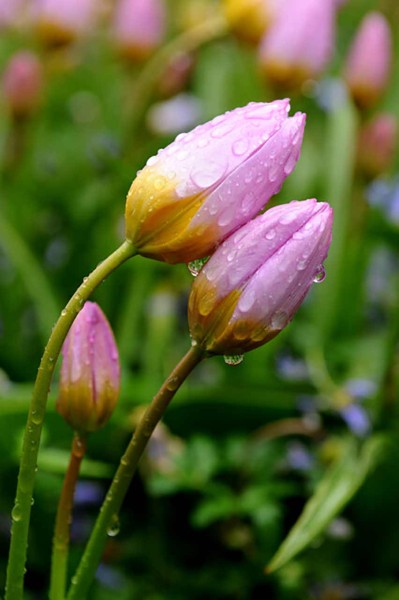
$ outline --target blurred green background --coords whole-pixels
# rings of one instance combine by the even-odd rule
[[[228,367],[220,356],[202,363],[179,392],[150,445],[121,512],[119,526],[112,531],[90,597],[94,600],[275,599],[280,600],[399,599],[399,424],[397,407],[399,368],[399,169],[398,151],[379,172],[370,174],[359,166],[357,145],[360,128],[375,113],[386,111],[399,118],[399,12],[397,1],[348,0],[338,12],[335,54],[321,79],[291,92],[292,112],[303,110],[308,116],[301,159],[273,203],[313,197],[331,202],[335,209],[335,227],[325,283],[315,286],[291,325],[268,345],[248,354],[240,365]],[[13,119],[3,95],[0,110],[0,588],[4,585],[10,522],[21,443],[32,385],[41,353],[57,315],[86,274],[122,242],[124,199],[135,174],[151,155],[174,139],[176,134],[246,102],[273,100],[277,93],[259,72],[256,48],[242,42],[225,27],[204,29],[197,40],[190,32],[219,18],[219,1],[169,0],[166,38],[147,60],[133,64],[117,55],[109,25],[114,3],[101,3],[101,17],[89,33],[65,46],[49,47],[24,18],[0,32],[0,67],[3,71],[15,52],[26,48],[38,54],[44,70],[42,101],[27,119]],[[118,407],[107,427],[92,436],[77,492],[72,533],[71,575],[78,561],[109,482],[141,411],[190,344],[185,310],[192,277],[185,265],[170,266],[137,256],[108,278],[94,296],[114,327],[122,363],[122,392]],[[40,455],[29,545],[26,599],[46,598],[53,523],[72,434],[55,410],[56,381],[52,389]],[[392,77],[383,99],[368,115],[360,112],[345,93],[341,71],[354,33],[366,12],[380,9],[391,23],[394,40]],[[297,536],[305,535],[304,548],[269,576],[263,571],[315,492],[319,490],[310,520]],[[174,88],[169,64],[183,55],[188,69]]]

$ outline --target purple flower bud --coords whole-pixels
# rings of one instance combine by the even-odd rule
[[[95,11],[95,4],[94,0],[37,0],[32,10],[33,19],[38,33],[42,41],[49,46],[58,46],[68,44],[72,42],[81,35],[87,32],[94,23]]]
[[[377,102],[387,86],[391,69],[392,53],[392,45],[391,32],[388,22],[382,14],[377,12],[370,12],[363,20],[353,42],[347,59],[344,76],[350,91],[355,101],[360,107],[365,108],[372,106]]]
[[[121,55],[129,60],[138,61],[146,59],[153,51],[156,47],[160,45],[165,35],[166,23],[166,8],[163,0],[120,0],[116,7],[114,22],[114,39]]]
[[[371,425],[369,417],[365,409],[361,405],[354,403],[349,404],[340,410],[341,417],[345,422],[348,427],[356,436],[361,437],[365,437],[370,433],[371,429]]]
[[[180,134],[173,143],[148,160],[146,167],[138,173],[129,191],[126,206],[126,236],[142,255],[172,263],[192,261],[210,254],[219,243],[260,211],[274,193],[279,191],[285,178],[294,168],[299,157],[306,116],[300,113],[288,118],[289,100],[279,100],[271,103],[253,103],[220,116],[186,134]]]
[[[336,6],[334,0],[285,0],[275,21],[266,34],[260,48],[260,64],[268,78],[278,85],[293,87],[299,86],[308,79],[314,78],[320,75],[330,60],[334,47],[335,23]]]
[[[33,114],[37,109],[40,104],[43,88],[43,70],[42,65],[36,55],[28,51],[19,51],[12,56],[6,66],[2,80],[2,91],[4,100],[12,116],[16,118],[26,118]]]
[[[105,424],[113,412],[119,395],[120,381],[120,370],[118,352],[112,331],[106,318],[97,304],[90,302],[86,302],[83,308],[76,318],[65,340],[62,350],[62,363],[57,404],[57,410],[74,429],[81,432],[89,432],[97,430]]]
[[[193,341],[209,353],[232,355],[238,355],[261,345],[273,338],[287,325],[299,307],[313,282],[322,280],[324,273],[322,264],[327,255],[331,239],[332,223],[332,210],[327,203],[318,203],[313,199],[300,202],[296,201],[273,208],[248,223],[227,239],[203,267],[193,285],[189,300],[189,326]]]

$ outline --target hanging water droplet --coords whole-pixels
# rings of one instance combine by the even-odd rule
[[[243,361],[244,357],[243,355],[225,355],[224,357],[224,361],[227,365],[234,366],[238,365]]]
[[[326,273],[325,269],[323,265],[321,265],[317,270],[313,278],[313,282],[316,283],[320,283],[324,281],[326,277]]]
[[[195,277],[197,276],[204,265],[207,261],[209,257],[205,257],[205,258],[193,260],[187,264],[187,267],[191,274]]]
[[[18,522],[21,520],[22,516],[21,509],[19,503],[16,503],[12,511],[11,515],[14,522]]]
[[[120,530],[120,526],[119,517],[117,514],[114,514],[111,519],[110,523],[107,529],[107,535],[110,537],[114,537],[118,534]]]

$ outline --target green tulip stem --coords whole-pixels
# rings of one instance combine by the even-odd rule
[[[50,600],[64,600],[65,595],[69,548],[70,536],[70,524],[72,520],[72,513],[73,501],[77,482],[79,475],[81,463],[85,455],[87,446],[87,437],[76,432],[73,439],[69,463],[65,476],[58,505],[56,519],[53,542],[51,572],[50,595],[49,593]]]
[[[107,533],[117,519],[123,501],[144,450],[155,428],[176,392],[194,368],[205,356],[203,351],[197,346],[192,346],[171,373],[155,396],[143,415],[121,460],[105,499],[76,573],[72,580],[67,600],[84,600],[91,584],[102,555]]]
[[[24,436],[15,502],[12,514],[11,540],[7,572],[5,600],[23,600],[24,577],[30,517],[39,445],[50,386],[56,362],[64,340],[72,323],[85,302],[101,282],[113,271],[128,259],[137,253],[131,242],[125,241],[121,246],[96,267],[92,273],[83,281],[62,312],[52,331],[40,363],[31,401]]]

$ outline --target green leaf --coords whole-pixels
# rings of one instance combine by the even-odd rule
[[[321,534],[330,522],[344,507],[348,503],[358,490],[375,464],[383,445],[381,438],[371,438],[363,446],[359,452],[356,444],[352,439],[348,442],[341,455],[328,471],[319,483],[314,494],[306,504],[301,515],[266,568],[267,573],[277,570],[287,563]]]

